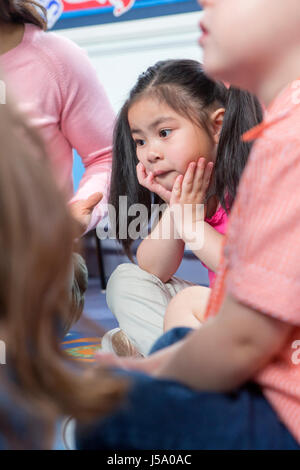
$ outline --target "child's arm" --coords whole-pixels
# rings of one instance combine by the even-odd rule
[[[227,295],[218,315],[210,319],[199,328],[188,335],[185,339],[150,356],[145,359],[119,358],[115,359],[112,355],[99,355],[99,360],[105,365],[116,365],[127,369],[140,370],[162,378],[174,379],[196,390],[217,391],[229,391],[239,386],[250,379],[278,353],[288,338],[292,330],[291,326],[240,303],[231,296]]]
[[[199,260],[205,264],[211,271],[216,272],[220,261],[223,242],[224,235],[223,235],[216,230],[204,220],[203,225],[204,232],[203,235],[203,247],[198,249],[196,247],[192,250]],[[193,246],[193,244],[190,245]]]
[[[176,240],[174,222],[170,214],[168,206],[160,220],[147,238],[142,241],[137,250],[137,260],[140,268],[160,278],[162,282],[166,282],[171,278],[178,268],[182,260],[184,251],[184,243],[179,237]],[[137,166],[137,177],[140,184],[161,197],[166,203],[170,203],[171,192],[167,190],[156,181],[152,173],[147,174],[144,166],[140,162]]]
[[[202,327],[190,334],[188,338],[174,351],[169,353],[165,352],[165,356],[160,366],[156,370],[156,375],[171,378],[184,383],[192,388],[199,390],[227,391],[235,388],[254,376],[258,370],[265,366],[280,349],[287,340],[293,326],[291,326],[240,303],[231,296],[227,295],[218,315],[204,323]]]
[[[163,282],[167,282],[177,270],[183,258],[185,243],[180,239],[174,238],[174,224],[169,208],[166,208],[160,220],[147,238],[142,241],[137,250],[137,260],[140,268],[158,277]],[[164,234],[162,233],[166,230],[170,235],[170,237],[164,239]],[[165,236],[169,234],[166,232]]]
[[[172,212],[174,219],[175,225],[183,240],[200,260],[209,267],[215,273],[218,267],[221,255],[223,236],[207,223],[204,220],[204,202],[206,194],[210,181],[213,165],[211,161],[206,164],[204,159],[200,158],[197,164],[194,162],[190,163],[184,176],[179,176],[175,181],[170,201]]]
[[[85,170],[76,193],[71,200],[71,209],[77,213],[77,202],[86,200],[100,192],[103,196],[87,217],[78,216],[79,222],[84,223],[86,232],[95,228],[107,210],[107,206],[112,160],[112,135],[115,118],[115,114],[104,87],[99,81],[96,71],[85,52],[75,44],[70,41],[64,40],[55,52],[61,65],[61,81],[59,85],[62,100],[60,125],[61,131],[67,141],[61,144],[62,148],[68,144],[78,152],[84,166]],[[60,161],[61,172],[67,172],[70,163],[66,161]]]

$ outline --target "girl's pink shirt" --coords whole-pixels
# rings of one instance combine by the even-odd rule
[[[53,33],[46,33],[34,25],[26,24],[23,40],[17,47],[0,56],[0,66],[3,70],[7,89],[11,89],[20,110],[25,113],[32,125],[39,131],[45,142],[56,181],[71,202],[87,198],[95,192],[102,192],[104,196],[102,200],[93,211],[92,218],[87,231],[95,227],[104,214],[107,201],[111,170],[112,155],[111,150],[114,113],[106,94],[85,52],[72,42]],[[85,170],[77,192],[73,197],[73,179],[72,175],[73,161],[72,148],[76,149],[82,160]]]
[[[219,208],[211,218],[206,218],[205,221],[206,222],[210,225],[218,232],[224,235],[226,231],[228,220],[229,214],[226,213],[226,212],[221,205]],[[209,282],[211,288],[216,277],[216,273],[215,273],[202,263],[208,270]]]

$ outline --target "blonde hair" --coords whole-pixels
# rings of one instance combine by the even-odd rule
[[[15,385],[0,371],[1,389],[13,389],[17,400],[31,405],[45,425],[45,435],[41,435],[42,445],[47,446],[47,438],[53,430],[57,415],[71,415],[83,421],[108,412],[119,402],[127,388],[127,383],[116,378],[98,366],[87,369],[86,365],[81,365],[61,350],[59,334],[70,315],[70,275],[72,263],[73,241],[78,234],[77,227],[67,208],[64,198],[57,188],[48,165],[48,159],[41,140],[8,103],[0,106],[0,256],[0,322],[4,332],[10,366],[16,379]],[[1,409],[0,434],[5,434],[2,419],[9,410]],[[28,442],[19,443],[21,447],[28,447],[30,440],[28,436]]]

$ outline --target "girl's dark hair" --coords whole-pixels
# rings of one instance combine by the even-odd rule
[[[222,129],[218,145],[215,169],[214,174],[214,192],[221,204],[226,210],[230,209],[235,199],[240,178],[246,164],[253,143],[241,141],[241,137],[245,132],[261,122],[263,117],[263,113],[262,108],[257,98],[248,92],[230,87],[227,94],[225,106],[226,111],[224,117]]]
[[[46,9],[37,2],[39,1],[27,0],[0,0],[0,21],[4,23],[10,23],[21,24],[30,23],[37,26],[45,31],[47,28],[47,20],[46,22],[47,14]]]
[[[112,178],[109,202],[116,208],[116,237],[122,244],[125,252],[131,260],[130,246],[133,240],[129,237],[125,239],[121,238],[119,228],[127,215],[122,207],[122,214],[119,214],[119,196],[123,195],[127,196],[127,208],[136,203],[144,204],[147,208],[150,217],[151,202],[158,203],[163,202],[159,197],[140,185],[137,179],[136,166],[138,162],[135,143],[132,137],[128,121],[128,112],[130,107],[143,96],[153,96],[163,101],[178,113],[186,117],[202,127],[211,135],[209,116],[210,112],[223,106],[226,110],[219,141],[212,185],[212,195],[216,195],[224,208],[230,209],[236,194],[238,184],[249,154],[251,144],[242,142],[241,134],[262,121],[262,109],[257,99],[247,92],[231,87],[227,89],[223,83],[213,81],[206,76],[200,63],[193,60],[168,60],[159,62],[140,75],[127,100],[121,109],[116,122],[114,133]],[[128,227],[133,217],[129,217],[125,223]]]

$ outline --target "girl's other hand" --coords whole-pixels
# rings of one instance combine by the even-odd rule
[[[76,201],[70,205],[70,210],[73,217],[78,221],[82,228],[82,232],[85,232],[89,224],[91,217],[92,212],[95,206],[101,201],[103,197],[102,193],[98,192],[93,194],[85,200],[80,200]]]
[[[176,229],[180,237],[187,243],[193,239],[198,229],[198,223],[204,222],[205,214],[205,209],[204,204],[208,187],[210,183],[213,166],[213,162],[206,162],[205,158],[201,158],[196,162],[191,162],[188,167],[184,175],[179,175],[176,179],[173,186],[170,201],[170,207]]]
[[[213,166],[213,162],[206,162],[205,158],[199,158],[198,162],[191,162],[188,167],[184,175],[179,175],[174,182],[170,200],[170,204],[204,204],[207,191],[210,183]]]
[[[139,162],[136,168],[137,174],[137,176],[139,183],[150,191],[155,193],[163,200],[168,204],[170,203],[171,193],[171,192],[155,181],[153,173],[151,171],[148,175],[144,166],[141,162]]]

